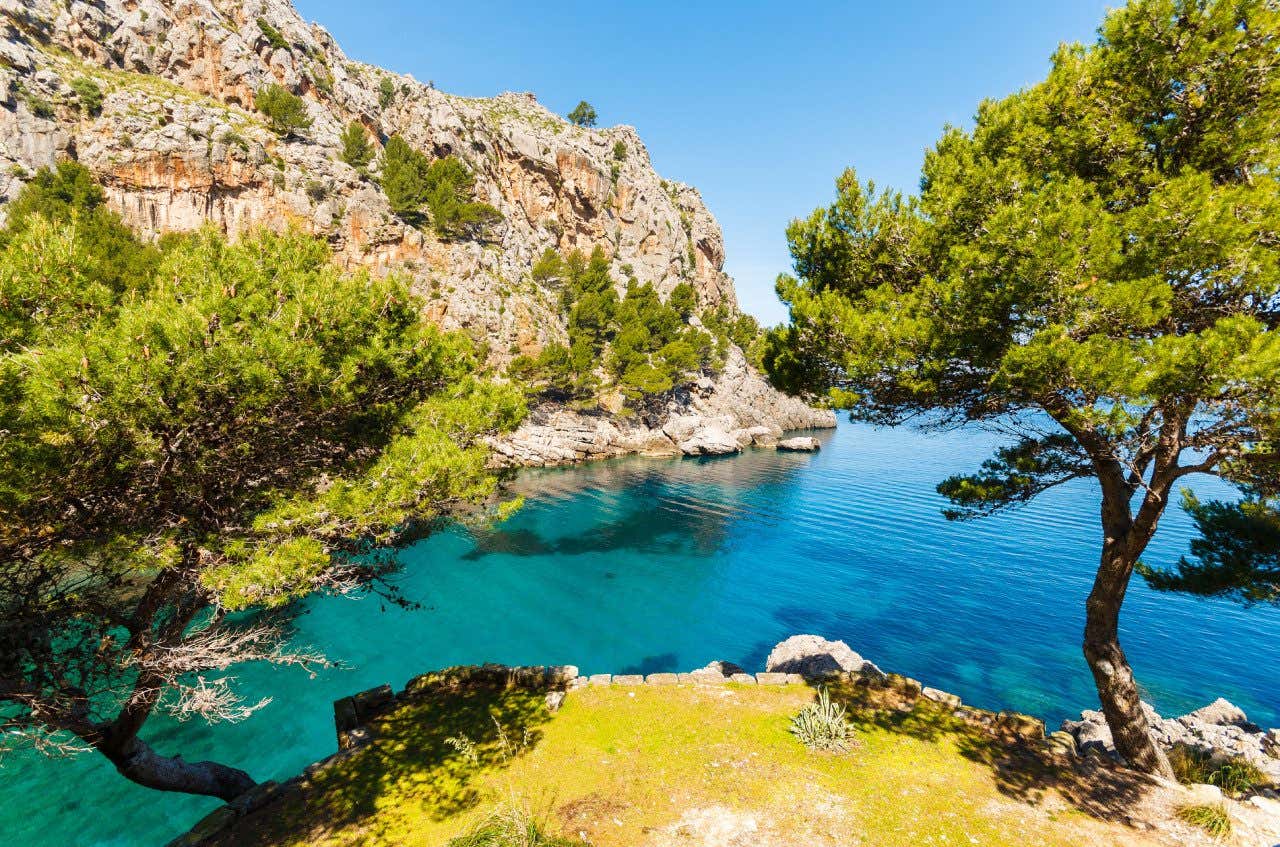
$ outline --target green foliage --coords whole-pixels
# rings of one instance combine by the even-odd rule
[[[727,306],[721,305],[715,309],[704,312],[701,316],[702,323],[716,339],[718,356],[723,357],[727,352],[728,344],[732,343],[742,349],[747,361],[758,368],[762,368],[766,341],[760,326],[754,317],[748,314],[729,310]]]
[[[282,86],[272,83],[258,90],[255,95],[255,103],[258,110],[267,117],[272,130],[282,137],[287,137],[303,129],[310,127],[312,122],[308,116],[305,101]]]
[[[15,204],[18,213],[0,248],[0,303],[4,337],[0,351],[0,429],[0,673],[27,692],[0,712],[0,734],[69,731],[97,747],[107,735],[128,743],[152,709],[180,700],[182,674],[225,668],[246,657],[290,662],[262,624],[228,619],[229,609],[278,608],[327,584],[367,583],[392,565],[391,548],[420,536],[437,514],[488,498],[496,489],[483,438],[517,423],[525,408],[518,391],[477,378],[478,358],[469,339],[428,325],[403,279],[339,272],[322,242],[298,235],[255,234],[231,245],[211,229],[170,241],[158,267],[139,262],[135,274],[109,282],[99,271],[101,245],[81,222],[99,213],[102,198],[76,165],[41,174]],[[243,716],[230,694],[210,716]],[[190,655],[195,663],[173,671],[174,655]]]
[[[1233,828],[1229,813],[1225,805],[1219,804],[1189,805],[1184,805],[1177,808],[1176,813],[1177,817],[1187,823],[1198,827],[1204,830],[1212,836],[1219,839],[1226,839],[1231,833]]]
[[[396,89],[394,84],[390,77],[383,76],[379,82],[379,104],[381,108],[385,109],[391,105],[394,101],[396,93]]]
[[[53,105],[47,100],[36,95],[28,94],[25,98],[27,104],[30,110],[35,117],[46,120],[53,120],[56,116],[56,112]]]
[[[597,115],[596,111],[587,101],[583,100],[569,112],[567,116],[569,121],[574,124],[581,127],[594,127],[597,122]]]
[[[261,33],[267,40],[273,50],[290,50],[290,45],[279,30],[274,27],[262,17],[257,17],[256,23]]]
[[[431,226],[442,239],[481,238],[487,229],[501,220],[501,214],[489,204],[471,201],[474,178],[463,162],[452,155],[432,161],[398,136],[392,136],[384,148],[382,186],[395,212],[406,220],[417,225],[423,222],[422,208],[429,209]]]
[[[807,705],[791,719],[790,731],[810,750],[838,753],[847,752],[853,740],[853,726],[847,720],[845,706],[832,702],[827,689],[822,687],[816,701]]]
[[[577,250],[564,257],[549,249],[542,254],[530,274],[541,285],[562,284],[561,306],[567,317],[569,346],[551,345],[536,360],[519,356],[512,364],[512,374],[538,387],[542,392],[566,398],[586,398],[598,390],[600,365],[631,404],[639,405],[673,388],[709,362],[712,342],[710,336],[686,324],[696,298],[691,287],[680,285],[665,304],[651,284],[629,283],[624,297],[619,299],[608,259],[598,246],[588,257]]]
[[[362,172],[373,158],[374,150],[366,129],[360,121],[352,121],[345,129],[340,138],[341,148],[340,157],[343,162]]]
[[[560,281],[566,273],[566,265],[556,250],[549,247],[541,255],[531,268],[531,278],[540,285],[549,285]]]
[[[334,77],[327,67],[320,63],[316,63],[310,71],[312,81],[317,89],[326,94],[332,95],[334,82]]]
[[[1202,502],[1188,491],[1183,491],[1183,508],[1192,516],[1200,535],[1190,543],[1192,558],[1182,557],[1174,569],[1159,569],[1140,563],[1136,568],[1150,586],[1158,590],[1183,592],[1201,596],[1227,597],[1249,604],[1260,602],[1280,603],[1280,513],[1273,500],[1255,496],[1236,503],[1216,501]]]
[[[86,77],[80,77],[72,81],[71,86],[76,93],[81,111],[90,116],[96,116],[101,113],[104,99],[101,89],[95,81]]]
[[[1269,784],[1269,779],[1258,767],[1244,759],[1236,758],[1217,760],[1211,751],[1178,744],[1167,753],[1176,777],[1183,784],[1208,784],[1218,786],[1227,796],[1240,797]]]
[[[616,141],[612,151],[613,158],[619,162],[623,161],[627,158],[628,152],[626,145],[622,140]]]
[[[105,196],[85,166],[68,160],[51,169],[42,167],[9,205],[7,225],[0,232],[0,249],[4,249],[5,264],[0,267],[6,296],[0,307],[0,345],[6,352],[16,345],[30,343],[39,328],[72,313],[89,315],[118,295],[150,278],[160,258],[159,250],[142,243],[105,204]],[[75,239],[71,242],[53,239],[53,232],[60,226],[74,227]]]
[[[691,284],[686,282],[676,285],[668,299],[668,304],[680,317],[682,321],[687,321],[695,312],[697,308],[697,299],[695,290]]]

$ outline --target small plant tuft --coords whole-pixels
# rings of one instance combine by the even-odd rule
[[[1220,804],[1190,805],[1185,805],[1178,808],[1176,814],[1179,819],[1187,823],[1201,828],[1215,838],[1224,839],[1232,833],[1232,825],[1230,817],[1225,805]]]
[[[580,843],[566,838],[550,835],[543,831],[543,826],[528,812],[513,805],[499,809],[485,818],[468,833],[447,841],[447,847],[572,847]]]
[[[820,689],[817,701],[806,705],[791,721],[791,731],[808,749],[839,753],[846,752],[852,745],[853,726],[847,720],[845,706],[831,701],[826,687]]]
[[[1257,766],[1243,759],[1233,758],[1226,761],[1216,761],[1210,752],[1185,745],[1177,745],[1169,751],[1168,756],[1176,777],[1182,784],[1208,784],[1217,786],[1229,796],[1238,797],[1268,784],[1268,778]]]

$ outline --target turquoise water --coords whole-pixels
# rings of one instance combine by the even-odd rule
[[[1088,481],[1058,489],[1020,512],[972,523],[946,523],[934,485],[949,473],[973,469],[996,442],[986,434],[954,433],[942,436],[841,424],[816,455],[751,451],[739,457],[707,460],[626,459],[570,469],[524,472],[514,485],[530,497],[525,510],[499,529],[476,536],[451,528],[405,552],[402,588],[425,607],[417,612],[384,607],[375,599],[322,598],[307,604],[297,622],[296,642],[319,647],[345,666],[312,677],[293,669],[246,667],[238,675],[250,696],[274,696],[273,703],[243,724],[214,726],[154,721],[147,737],[161,752],[236,763],[260,779],[287,777],[335,749],[330,700],[386,681],[398,687],[418,672],[458,663],[578,664],[585,673],[688,670],[719,658],[759,670],[771,645],[791,634],[808,631],[843,640],[885,668],[909,674],[980,705],[1021,709],[1055,722],[1096,702],[1079,650],[1083,604],[1097,556],[1097,495]],[[1257,722],[1280,726],[1279,612],[1156,594],[1135,583],[1123,616],[1124,639],[1140,679],[1161,712],[1178,713],[1222,695],[1240,704]],[[219,803],[136,788],[90,754],[68,763],[12,757],[0,766],[0,842],[17,845],[160,845]],[[1185,550],[1190,522],[1177,510],[1167,517],[1146,560],[1166,564]],[[1198,492],[1223,493],[1213,481],[1201,480]]]

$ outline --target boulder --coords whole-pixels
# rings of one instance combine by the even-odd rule
[[[1221,697],[1211,703],[1179,718],[1179,722],[1186,726],[1191,727],[1198,723],[1219,726],[1235,726],[1250,732],[1259,732],[1260,728],[1249,722],[1243,710]]]
[[[695,432],[692,436],[678,444],[681,453],[687,456],[720,455],[726,455],[740,452],[741,448],[737,440],[723,429],[713,426],[705,426]]]
[[[695,670],[694,673],[706,672],[709,673],[718,673],[724,676],[731,676],[738,673],[745,673],[744,669],[734,663],[721,660],[714,660],[702,668]]]
[[[766,672],[795,673],[811,679],[841,672],[861,673],[867,666],[876,667],[855,652],[843,641],[830,641],[819,636],[806,634],[793,636],[775,646],[766,660]]]
[[[821,448],[817,438],[809,436],[800,436],[779,440],[776,447],[779,451],[800,452],[816,452]]]

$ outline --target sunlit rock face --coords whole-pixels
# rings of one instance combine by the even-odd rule
[[[126,221],[149,236],[212,224],[234,237],[252,228],[293,228],[324,237],[345,266],[406,273],[425,300],[427,316],[445,328],[466,330],[482,343],[496,366],[566,337],[558,290],[533,282],[529,267],[545,249],[604,249],[617,280],[632,275],[666,295],[683,281],[693,284],[701,307],[736,306],[732,281],[723,271],[724,245],[718,225],[693,187],[661,180],[634,128],[581,129],[545,109],[529,94],[506,93],[494,98],[462,98],[436,90],[432,85],[348,59],[328,33],[281,0],[107,0],[92,4],[57,0],[0,0],[0,203],[12,199],[37,168],[69,157],[91,168]],[[366,176],[339,160],[340,132],[357,120],[379,141],[397,133],[430,156],[459,156],[476,175],[476,197],[498,208],[504,220],[481,241],[445,242],[396,218],[378,184],[377,159]],[[831,425],[830,413],[816,413],[781,397],[746,365],[714,381],[713,394],[737,385],[746,395],[730,401],[735,424],[785,428]],[[295,137],[278,138],[254,109],[255,90],[277,82],[305,99],[311,125]],[[96,116],[82,111],[71,83],[84,76],[96,81],[106,97]],[[621,453],[653,448],[643,435]]]

